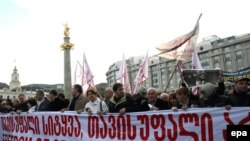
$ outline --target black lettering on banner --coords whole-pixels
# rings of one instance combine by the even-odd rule
[[[248,140],[250,135],[249,136],[250,132],[250,125],[227,125],[227,140],[230,141],[236,141],[234,140],[240,141],[244,141]]]

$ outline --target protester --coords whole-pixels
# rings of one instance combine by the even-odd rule
[[[135,101],[137,105],[141,105],[142,103],[142,101],[146,100],[147,92],[147,90],[143,87],[139,89],[138,93],[132,96],[133,100]]]
[[[168,102],[161,99],[157,98],[158,97],[158,93],[156,89],[152,87],[148,89],[147,92],[147,99],[145,101],[144,100],[140,106],[140,110],[143,111],[147,111],[152,110],[150,111],[157,110],[165,110],[170,109],[169,106]]]
[[[47,111],[49,103],[50,103],[48,99],[46,98],[44,93],[43,90],[37,90],[36,93],[36,97],[35,97],[37,101],[37,104],[35,108],[35,111]]]
[[[87,93],[86,91],[89,101],[86,105],[84,110],[86,113],[87,111],[89,115],[96,114],[96,113],[100,115],[106,114],[108,112],[108,108],[105,102],[100,100],[98,97],[98,93],[97,91],[93,89],[89,89],[88,91],[87,89]]]
[[[83,94],[83,90],[81,85],[77,84],[75,84],[72,89],[72,96],[73,96],[69,105],[68,110],[71,111],[77,111],[85,108],[85,106],[88,101],[87,97],[84,95]]]
[[[113,91],[111,87],[109,87],[105,89],[104,98],[104,102],[105,100],[106,105],[108,105],[110,101],[110,99],[113,95]]]
[[[224,86],[222,86],[222,85],[218,87],[215,85],[211,83],[207,83],[203,85],[200,92],[199,93],[199,107],[223,107],[225,103],[226,97],[224,95],[224,91],[219,89],[224,89]],[[223,83],[221,84],[225,85]]]
[[[176,96],[176,92],[170,92],[169,97],[169,107],[173,110],[178,110],[176,109],[180,108],[182,107],[178,104]]]
[[[189,97],[191,94],[189,90],[187,89],[189,88],[183,87],[180,88],[176,90],[176,94],[177,102],[182,106],[180,107],[184,110],[186,110],[189,106],[190,108]]]
[[[169,102],[169,94],[167,93],[161,93],[160,95],[160,99],[164,100],[168,102]]]
[[[50,102],[51,103],[49,103],[47,111],[59,111],[63,109],[64,107],[65,109],[65,105],[64,101],[59,98],[58,97],[57,91],[55,90],[51,90],[49,93],[49,97],[48,95]]]
[[[36,104],[37,106],[37,102],[34,98],[30,98],[27,100],[28,108],[29,108],[28,112],[30,113],[35,112]]]
[[[114,95],[111,97],[110,102],[108,106],[109,110],[109,112],[114,113],[118,113],[122,115],[126,113],[127,112],[134,112],[138,111],[138,108],[136,104],[133,100],[131,96],[132,95],[126,94],[124,93],[124,89],[122,84],[120,83],[115,83],[113,86]]]
[[[18,97],[19,102],[20,103],[15,106],[15,111],[19,113],[22,112],[26,112],[30,109],[28,107],[26,98],[24,94],[20,94]]]
[[[0,106],[1,104],[0,109],[0,113],[8,113],[12,110],[9,108],[8,107],[7,102],[8,101],[5,100],[1,101]]]
[[[230,107],[239,107],[250,106],[250,95],[248,93],[248,87],[250,79],[243,77],[239,78],[238,79],[235,83],[234,90],[233,89],[233,94],[226,99],[225,106],[226,109],[229,110],[232,108]]]
[[[59,93],[58,96],[58,98],[62,100],[64,103],[63,104],[63,108],[67,108],[68,107],[70,102],[69,99],[65,98],[65,97],[64,93]]]

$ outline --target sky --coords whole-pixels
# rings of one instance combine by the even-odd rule
[[[63,56],[60,46],[63,42],[63,24],[67,22],[70,27],[70,34],[71,42],[75,44],[74,48],[71,52],[71,71],[74,72],[75,66],[77,60],[82,60],[84,51],[93,74],[95,84],[106,82],[106,73],[110,65],[121,60],[123,52],[127,58],[134,56],[144,56],[149,49],[149,55],[153,55],[156,46],[169,41],[192,30],[200,13],[203,14],[200,20],[200,30],[198,42],[201,42],[203,38],[214,35],[224,38],[229,36],[250,33],[250,0],[145,0],[0,0],[0,81],[9,84],[14,66],[17,66],[21,83],[23,85],[38,83],[51,84],[64,83]]]

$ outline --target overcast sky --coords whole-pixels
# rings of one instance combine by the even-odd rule
[[[238,35],[250,33],[250,0],[145,0],[0,0],[0,82],[9,83],[11,78],[11,74],[15,65],[17,66],[20,77],[21,85],[36,83],[44,83],[48,84],[63,83],[63,51],[61,51],[59,46],[63,43],[63,23],[67,22],[71,28],[70,32],[71,42],[75,44],[75,48],[71,52],[71,64],[72,72],[74,72],[75,66],[77,60],[82,60],[82,54],[85,52],[89,65],[94,75],[95,84],[106,82],[106,73],[110,65],[122,59],[123,51],[126,58],[133,56],[144,56],[148,49],[151,56],[155,47],[176,37],[186,33],[192,30],[200,13],[203,13],[200,22],[200,32],[198,42],[203,38],[212,35],[216,35],[222,38],[234,35]]]

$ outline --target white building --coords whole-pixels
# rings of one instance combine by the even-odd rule
[[[21,85],[19,84],[21,84],[19,80],[19,75],[17,71],[18,71],[16,67],[16,65],[14,69],[13,68],[13,73],[11,75],[11,81],[9,85],[9,90],[12,91],[21,91]]]

